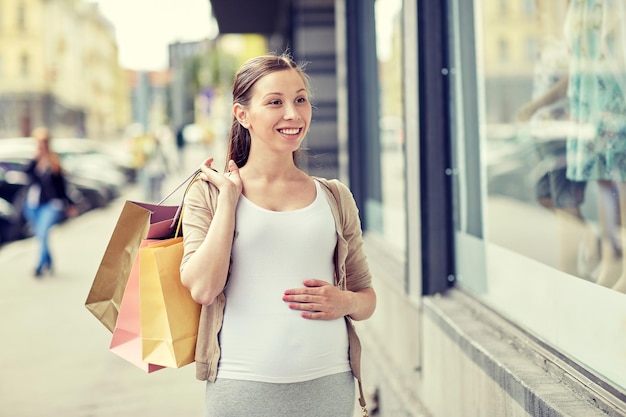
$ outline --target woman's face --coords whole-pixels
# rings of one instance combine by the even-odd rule
[[[307,89],[304,81],[300,74],[294,70],[285,70],[271,73],[259,79],[253,87],[249,106],[245,108],[235,104],[235,113],[242,124],[249,132],[254,146],[262,145],[276,152],[287,152],[291,153],[299,148],[308,130],[312,114],[312,109]]]
[[[41,155],[42,154],[49,152],[49,139],[46,137],[39,137],[38,139],[37,137],[38,151]]]

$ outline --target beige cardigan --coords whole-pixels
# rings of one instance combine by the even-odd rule
[[[335,251],[335,285],[344,290],[357,291],[371,287],[371,275],[363,249],[362,234],[357,206],[348,187],[338,181],[314,178],[322,184],[322,188],[325,192],[335,219],[338,242]],[[216,187],[201,180],[196,180],[189,189],[185,198],[183,222],[184,252],[181,268],[181,272],[187,261],[203,241],[208,231],[217,202],[218,191]],[[217,376],[217,367],[220,355],[218,336],[222,323],[226,299],[223,291],[211,305],[202,306],[195,357],[196,363],[196,377],[200,380],[215,381]],[[359,383],[361,406],[365,405],[361,384],[360,363],[361,345],[350,318],[346,317],[349,339],[349,355],[352,372]]]

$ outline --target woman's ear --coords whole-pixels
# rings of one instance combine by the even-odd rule
[[[247,114],[246,110],[241,104],[237,103],[233,105],[233,112],[235,116],[238,121],[244,128],[248,128],[249,124],[247,120]]]

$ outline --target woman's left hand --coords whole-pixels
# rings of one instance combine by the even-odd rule
[[[289,309],[302,311],[301,316],[308,319],[321,320],[334,320],[350,314],[355,310],[356,294],[349,291],[343,291],[325,281],[313,279],[303,281],[305,286],[302,288],[289,289],[284,292],[283,301],[288,302]]]

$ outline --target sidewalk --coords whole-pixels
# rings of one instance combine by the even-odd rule
[[[163,369],[151,374],[145,373],[109,351],[111,333],[83,306],[92,282],[125,200],[143,200],[139,185],[131,185],[122,196],[104,209],[95,210],[57,226],[51,233],[51,242],[55,264],[55,275],[36,280],[33,275],[37,246],[35,239],[27,239],[0,247],[0,328],[2,340],[0,347],[0,417],[198,417],[203,415],[205,383],[195,379],[195,365],[191,364],[179,369]],[[170,177],[163,188],[164,192],[170,191],[208,156],[206,148],[187,148],[185,167]],[[182,189],[171,198],[171,204],[179,204]],[[361,415],[356,407],[355,416]],[[223,166],[221,161],[215,167]]]

